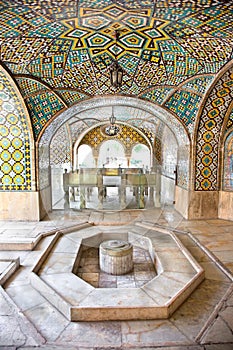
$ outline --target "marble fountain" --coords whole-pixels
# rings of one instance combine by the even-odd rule
[[[168,319],[172,314],[189,296],[204,279],[204,271],[178,239],[174,233],[166,229],[143,223],[138,224],[112,227],[106,226],[96,226],[90,223],[85,223],[70,228],[59,230],[52,236],[40,257],[36,262],[30,274],[31,285],[37,290],[70,321],[136,320],[157,319]],[[150,261],[154,267],[155,273],[149,274],[150,278],[139,284],[124,285],[120,288],[102,287],[97,282],[89,283],[87,279],[82,278],[82,267],[83,255],[88,248],[99,252],[105,241],[116,242],[122,242],[135,250],[142,250],[148,254]],[[130,268],[124,268],[119,274],[124,276],[123,278],[133,277],[136,264],[132,260],[132,249],[123,264],[131,264]],[[89,266],[89,272],[99,276],[101,272],[91,271],[92,266],[97,266],[96,262]],[[104,274],[114,275],[114,271],[103,271]],[[103,264],[101,254],[98,254],[99,264]]]

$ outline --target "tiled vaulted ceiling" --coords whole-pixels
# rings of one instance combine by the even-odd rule
[[[15,78],[31,114],[35,135],[38,136],[43,127],[53,115],[73,104],[96,95],[116,94],[135,96],[152,101],[170,110],[186,125],[188,130],[192,132],[196,114],[204,93],[219,71],[232,57],[232,16],[233,6],[230,1],[206,0],[141,0],[126,1],[92,0],[0,0],[0,54],[1,60]],[[109,75],[109,67],[115,56],[125,71],[122,87],[116,91],[110,84]],[[119,40],[115,39],[115,30],[119,30]]]

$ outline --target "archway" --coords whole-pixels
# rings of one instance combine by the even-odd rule
[[[173,134],[177,144],[177,156],[176,160],[177,178],[177,184],[179,187],[179,181],[182,180],[182,188],[188,189],[189,179],[189,159],[190,143],[185,129],[182,124],[167,112],[160,107],[156,106],[149,102],[146,102],[142,105],[139,100],[132,98],[119,97],[116,104],[116,98],[111,97],[94,99],[90,101],[81,103],[68,109],[67,111],[60,114],[55,120],[50,123],[41,137],[38,144],[40,168],[40,173],[44,167],[43,155],[50,154],[50,144],[53,137],[62,125],[70,127],[70,146],[72,146],[67,151],[71,160],[70,164],[75,172],[77,168],[77,163],[74,167],[74,155],[80,143],[87,131],[92,129],[95,125],[100,126],[107,123],[111,114],[112,106],[115,105],[114,110],[117,118],[117,122],[121,124],[127,124],[138,130],[142,133],[146,131],[147,138],[151,140],[154,149],[152,170],[157,170],[161,176],[163,171],[162,162],[163,137],[168,129]],[[72,125],[73,129],[70,126]]]

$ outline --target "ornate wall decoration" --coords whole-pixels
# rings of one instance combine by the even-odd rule
[[[69,130],[67,130],[67,126],[63,125],[54,136],[51,142],[50,147],[50,165],[52,165],[56,166],[61,164],[70,162],[71,160],[71,144],[69,134]]]
[[[175,2],[166,0],[143,0],[115,1],[105,0],[95,1],[85,0],[39,1],[29,2],[25,0],[20,1],[2,0],[0,8],[0,58],[16,79],[29,110],[36,139],[41,137],[43,129],[46,138],[51,138],[49,124],[51,119],[63,109],[88,99],[93,96],[116,95],[116,90],[110,85],[108,69],[116,54],[119,62],[125,70],[122,87],[117,91],[121,96],[122,101],[127,97],[138,97],[155,103],[155,109],[159,106],[165,106],[164,113],[171,128],[176,124],[175,134],[182,139],[184,129],[174,121],[175,117],[183,123],[191,135],[202,99],[214,77],[226,63],[232,59],[232,4],[216,0],[180,0]],[[221,87],[217,85],[212,91],[204,109],[199,124],[197,140],[198,146],[196,161],[195,188],[199,190],[213,190],[217,188],[217,153],[219,132],[224,112],[229,104],[227,94],[221,91]],[[125,118],[137,128],[149,122],[148,116]],[[59,128],[63,121],[58,118],[52,127]],[[115,30],[120,30],[119,41],[115,43]],[[230,116],[226,130],[227,133],[231,127],[232,116]],[[173,112],[173,116],[166,114],[169,110]],[[94,120],[89,119],[89,126],[93,124]],[[228,84],[222,90],[230,88]]]
[[[20,82],[31,116],[36,137],[46,123],[63,107],[58,95],[69,106],[93,95],[116,94],[115,89],[110,86],[108,68],[116,54],[125,71],[123,84],[118,93],[134,96],[139,96],[161,105],[165,100],[169,89],[176,87],[192,77],[196,77],[196,83],[191,86],[190,81],[181,89],[186,91],[190,88],[196,93],[204,94],[208,86],[206,74],[216,74],[231,57],[232,45],[231,4],[208,0],[204,1],[198,0],[173,2],[165,0],[147,1],[111,1],[107,0],[95,1],[35,1],[32,5],[26,1],[16,2],[12,7],[12,1],[4,0],[0,9],[0,31],[1,59]],[[27,83],[27,88],[23,87],[23,78],[19,74],[40,80],[42,84],[46,82],[48,90],[40,96],[40,83]],[[185,111],[176,110],[178,119],[189,122]],[[115,30],[120,30],[119,41],[115,43]],[[183,91],[179,96],[177,91],[175,100],[183,101]],[[198,96],[194,101],[198,109]],[[174,101],[168,107],[174,107]],[[49,104],[45,106],[45,98]],[[34,92],[37,98],[33,97]],[[58,99],[55,98],[54,91]]]
[[[184,123],[187,127],[190,133],[192,133],[196,116],[198,110],[199,104],[201,100],[201,96],[195,93],[191,93],[187,91],[179,91],[174,93],[168,101],[166,101],[165,106],[167,108],[177,115]]]
[[[164,101],[169,93],[174,89],[170,87],[156,87],[151,89],[148,91],[144,92],[139,96],[152,102],[153,102],[157,103],[161,105]]]
[[[2,69],[0,69],[0,181],[0,190],[7,191],[13,190],[14,191],[27,191],[34,190],[32,183],[31,144],[30,145],[31,139],[30,130],[26,116],[27,114],[23,105],[17,94],[17,92],[12,82]]]
[[[135,144],[144,144],[148,147],[148,143],[144,137],[139,133],[135,129],[128,126],[127,125],[119,124],[120,128],[120,132],[115,136],[112,137],[107,135],[102,131],[102,127],[100,126],[94,128],[87,133],[83,138],[80,143],[80,145],[85,144],[89,145],[92,148],[98,150],[100,146],[103,142],[107,140],[112,139],[120,141],[124,148],[127,154],[131,154],[132,149]]]
[[[233,126],[233,109],[229,117],[228,121],[225,131],[226,134]]]
[[[200,118],[197,132],[196,147],[196,156],[195,179],[195,190],[219,190],[218,177],[218,148],[221,128],[225,116],[233,97],[233,68],[231,68],[219,79],[211,91],[206,102]]]
[[[43,84],[34,80],[25,78],[18,78],[17,80],[20,87],[21,87],[21,91],[27,106],[30,111],[32,120],[35,137],[37,138],[40,132],[45,125],[51,118],[55,114],[59,111],[64,108],[64,104],[58,97],[55,93],[51,91]]]
[[[224,149],[224,161],[223,176],[223,180],[222,184],[223,190],[229,191],[233,191],[233,130],[228,136],[225,142]]]

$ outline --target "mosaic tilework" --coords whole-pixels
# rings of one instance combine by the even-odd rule
[[[31,116],[34,130],[35,137],[37,138],[40,132],[44,126],[50,118],[64,107],[64,105],[60,99],[51,91],[49,91],[47,87],[43,84],[33,79],[25,78],[16,78],[27,106],[30,111]]]
[[[221,77],[212,90],[205,104],[199,124],[197,136],[196,153],[196,162],[195,185],[195,190],[218,190],[218,147],[220,132],[225,115],[233,98],[233,67]]]
[[[231,113],[232,114],[230,114],[226,128],[225,133],[229,131],[233,126],[233,109]]]
[[[47,122],[54,114],[63,109],[64,105],[62,103],[55,94],[49,91],[45,91],[34,96],[27,97],[25,100],[27,105],[31,112],[32,121],[33,123],[35,136],[37,137],[39,133]]]
[[[58,1],[54,0],[33,0],[29,1],[25,0],[23,0],[20,2],[26,5],[31,5],[35,11],[38,11],[44,15],[48,18],[52,19],[57,20],[65,18],[74,18],[76,15],[77,11],[74,0],[59,0],[59,7],[58,5]]]
[[[87,95],[76,91],[64,90],[56,90],[57,94],[60,96],[61,96],[68,106],[70,106],[75,103],[84,99],[87,98]]]
[[[126,8],[133,9],[135,9],[143,7],[151,7],[152,4],[153,6],[153,1],[151,0],[126,0],[128,1],[122,0],[115,0],[114,3],[118,5],[123,6]],[[82,0],[80,2],[80,6],[84,7],[88,7],[101,8],[106,6],[113,2],[114,1],[106,0]]]
[[[198,12],[193,14],[189,17],[184,17],[179,23],[184,26],[188,25],[191,29],[197,33],[201,32],[203,36],[208,37],[212,36],[217,38],[218,37],[222,37],[226,38],[232,42],[232,28],[228,21],[232,15],[232,2],[219,2],[220,6],[212,7],[207,7]],[[210,50],[210,46],[208,46],[206,50]]]
[[[115,94],[116,90],[110,86],[108,68],[116,54],[120,63],[125,69],[122,88],[117,91],[124,94],[142,97],[158,103],[164,103],[163,89],[168,85],[175,87],[198,73],[198,77],[192,88],[202,93],[208,85],[206,76],[201,78],[200,74],[217,73],[230,58],[232,49],[232,25],[231,4],[224,4],[220,1],[201,0],[179,1],[122,0],[114,1],[107,0],[75,2],[71,0],[57,1],[53,0],[45,1],[30,0],[14,1],[14,7],[11,0],[4,0],[5,7],[0,7],[0,58],[14,74],[22,74],[37,78],[48,84],[50,88],[62,90],[63,97],[68,107],[87,96],[109,94]],[[33,119],[33,125],[36,136],[43,126],[61,108],[58,101],[51,114],[44,110],[41,124],[35,117],[35,104],[29,100],[28,107]],[[187,116],[179,111],[178,118],[186,122]],[[46,109],[43,98],[35,102],[41,103],[41,110]],[[115,32],[119,28],[120,34],[118,41],[115,40]],[[26,87],[36,93],[34,83]],[[190,88],[190,80],[186,88]],[[77,95],[72,91],[78,91]]]
[[[200,94],[204,94],[214,76],[232,58],[232,4],[215,0],[188,0],[127,1],[119,0],[114,2],[106,0],[83,1],[63,0],[59,1],[15,0],[13,6],[11,0],[2,0],[0,8],[0,58],[13,74],[23,74],[31,78],[36,78],[41,82],[22,83],[22,91],[31,115],[34,132],[36,137],[56,113],[62,110],[64,106],[59,96],[70,106],[90,96],[117,93],[136,96],[161,104],[166,101],[166,105],[192,132],[195,119],[200,103]],[[196,189],[212,189],[216,188],[217,148],[217,136],[211,141],[212,124],[216,119],[207,120],[209,111],[203,110],[204,121],[200,122],[198,140],[199,149],[197,158]],[[108,67],[116,55],[125,70],[123,87],[117,91],[109,85]],[[215,107],[222,116],[228,105],[227,98],[220,96],[225,102]],[[167,101],[167,86],[178,91]],[[142,126],[142,120],[135,117],[132,122],[136,126]],[[121,28],[119,40],[115,43],[115,30]],[[211,101],[206,103],[206,109],[212,110]],[[214,133],[219,133],[220,129],[213,126]],[[43,93],[43,83],[49,84]],[[232,118],[230,116],[227,128],[229,130]],[[193,111],[186,107],[192,104]],[[209,81],[206,74],[211,74]]]
[[[189,189],[189,182],[190,176],[189,176],[190,156],[190,150],[189,145],[184,146],[180,147],[179,148],[179,152],[177,168],[177,172],[178,176],[177,181],[178,186],[187,190]]]
[[[144,93],[139,96],[150,101],[155,102],[159,104],[162,104],[165,99],[170,92],[170,91],[174,90],[172,88],[168,88],[164,87],[160,88],[157,87],[157,88],[152,89],[147,92]]]
[[[48,90],[48,88],[43,84],[34,79],[28,78],[22,78],[17,77],[16,80],[18,84],[23,97],[27,97],[29,94],[33,94],[43,90]]]
[[[160,166],[162,163],[162,139],[165,127],[166,126],[162,123],[159,123],[156,133],[156,134],[154,142],[154,152],[155,158]]]
[[[222,187],[223,185],[223,190],[226,190],[233,191],[233,132],[231,132],[228,136],[225,142],[224,149],[224,163],[223,180]]]
[[[0,181],[0,190],[6,191],[11,190],[32,190],[31,156],[30,145],[30,136],[27,121],[25,117],[25,111],[22,106],[13,87],[5,74],[0,70]]]
[[[201,64],[196,57],[193,56],[183,45],[178,42],[178,39],[174,40],[168,40],[160,43],[160,48],[162,55],[162,60],[164,64],[166,71],[167,76],[166,83],[168,85],[177,85],[179,84],[189,77],[194,75],[198,73],[202,69],[204,65]]]
[[[38,151],[39,165],[39,188],[40,190],[45,189],[50,186],[50,171],[49,169],[50,163],[49,157],[50,153],[49,144],[45,144],[43,145],[39,145]]]
[[[188,81],[188,82],[182,85],[182,89],[190,89],[197,93],[202,94],[204,94],[205,93],[212,82],[214,78],[214,75],[209,75],[207,76],[198,76],[198,77]]]
[[[70,151],[71,147],[70,146],[69,134],[66,126],[62,126],[54,136],[51,143],[50,148],[50,165],[57,165],[70,162],[71,158]]]
[[[149,139],[152,144],[153,144],[154,140],[154,136],[153,132],[150,131],[152,130],[147,129],[144,127],[139,127],[139,130]]]
[[[178,91],[173,94],[171,98],[165,103],[165,107],[167,108],[176,114],[185,124],[188,128],[190,132],[192,132],[198,109],[201,98],[199,95],[185,91]]]
[[[148,147],[148,144],[144,137],[140,134],[134,129],[126,125],[120,125],[119,123],[120,129],[120,131],[116,136],[112,137],[107,136],[104,132],[104,128],[100,126],[95,128],[91,130],[85,135],[80,144],[86,144],[92,147],[93,148],[98,149],[103,141],[110,139],[115,139],[121,142],[124,147],[124,148],[127,153],[131,153],[133,146],[138,143],[147,145]]]

